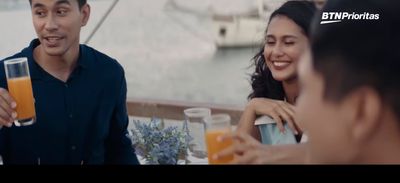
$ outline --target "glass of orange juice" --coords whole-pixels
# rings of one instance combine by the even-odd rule
[[[5,71],[7,79],[8,90],[11,96],[17,104],[16,110],[17,118],[13,123],[17,126],[27,126],[33,124],[35,121],[35,115],[36,117],[34,102],[32,87],[29,71],[29,67],[28,65],[27,58],[17,58],[4,61]]]
[[[233,143],[232,139],[227,139],[222,142],[217,142],[217,137],[225,134],[231,132],[231,120],[229,115],[227,114],[216,114],[209,117],[204,118],[205,126],[205,135],[207,147],[207,151],[209,164],[227,164],[233,160],[233,155],[218,159],[219,160],[213,160],[212,157],[215,154],[228,147],[232,145]]]

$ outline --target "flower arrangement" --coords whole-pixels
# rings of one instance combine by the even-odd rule
[[[135,149],[137,154],[145,158],[147,164],[177,164],[179,159],[185,159],[187,152],[187,146],[188,142],[192,140],[187,131],[184,123],[182,130],[179,130],[177,126],[164,127],[164,121],[160,119],[156,118],[152,118],[150,122],[141,122],[138,120],[134,120],[135,129],[131,130],[132,134],[131,137],[133,146]]]

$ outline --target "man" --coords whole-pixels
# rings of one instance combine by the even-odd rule
[[[344,18],[339,22],[321,25],[322,15],[316,19],[311,37],[312,53],[303,57],[299,71],[301,90],[297,105],[297,116],[309,137],[308,142],[304,145],[293,145],[289,148],[303,149],[297,159],[310,163],[400,163],[400,84],[396,78],[400,78],[400,48],[397,44],[400,40],[399,28],[400,18],[397,13],[400,9],[400,3],[395,0],[338,0],[327,2],[322,12],[346,12],[353,14],[353,18]],[[281,151],[288,151],[272,147],[262,146],[249,137],[242,134],[234,134],[233,137],[241,143],[219,154],[216,158],[235,152],[238,156],[235,162],[244,163],[269,163],[281,156]]]
[[[17,115],[15,111],[16,103],[6,90],[7,86],[3,63],[0,64],[0,124],[4,126],[0,133],[0,153],[3,158],[4,164],[139,164],[127,134],[128,118],[126,108],[126,83],[123,69],[117,61],[87,46],[79,44],[81,26],[85,26],[90,16],[90,7],[85,0],[30,0],[33,24],[38,38],[33,40],[28,47],[15,55],[6,59],[21,57],[27,57],[31,76],[36,112],[36,124],[24,127],[16,127],[11,125]]]
[[[318,9],[322,9],[322,8],[326,2],[326,0],[313,0],[315,4]]]
[[[355,15],[351,18],[342,19],[341,23],[321,24],[321,15],[318,20],[312,36],[312,61],[306,59],[300,67],[301,82],[302,89],[298,104],[298,117],[309,135],[308,148],[310,163],[400,163],[400,82],[396,79],[400,78],[400,48],[398,44],[400,40],[399,28],[400,20],[398,13],[400,6],[399,0],[355,0],[351,1],[341,0],[327,2],[322,12],[348,12]]]

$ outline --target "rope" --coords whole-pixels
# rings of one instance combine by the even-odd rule
[[[97,31],[101,26],[105,20],[109,15],[118,2],[120,0],[114,0],[114,1],[108,9],[101,19],[97,24],[89,36],[84,43],[84,44],[88,44],[91,39],[95,34]]]
[[[164,9],[167,13],[170,10],[177,10],[183,13],[193,15],[200,19],[201,18],[205,19],[211,16],[209,13],[199,12],[201,11],[195,11],[178,5],[175,1],[171,0],[170,0],[165,4]],[[166,13],[166,15],[176,22],[178,24],[184,29],[200,39],[206,42],[213,42],[215,41],[211,38],[201,34],[201,33],[192,29],[193,26],[191,26],[187,24],[183,21],[178,18],[174,17],[172,14]]]

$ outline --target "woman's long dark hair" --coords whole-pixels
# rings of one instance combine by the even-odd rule
[[[283,100],[285,97],[285,93],[281,82],[274,79],[271,72],[268,68],[265,63],[264,52],[264,43],[260,50],[252,59],[253,63],[255,66],[255,72],[251,76],[251,85],[253,90],[248,97],[248,99],[257,98],[259,97],[279,100]],[[309,28],[311,24],[313,17],[317,10],[314,3],[310,1],[288,1],[270,15],[269,21],[270,23],[271,19],[278,15],[283,15],[287,17],[296,23],[302,29],[304,34],[309,38]]]

